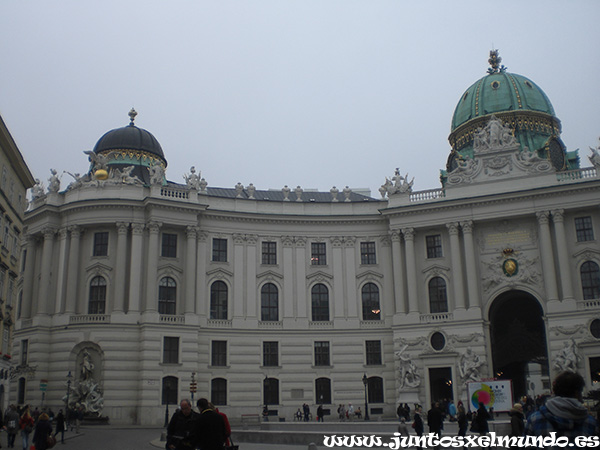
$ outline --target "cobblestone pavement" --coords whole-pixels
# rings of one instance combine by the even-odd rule
[[[58,450],[155,450],[159,448],[164,449],[164,441],[159,441],[164,428],[145,428],[106,426],[81,427],[80,433],[70,432],[65,432],[65,444],[60,444],[60,434],[58,437],[59,441],[54,449]],[[308,446],[302,445],[285,445],[246,443],[239,443],[240,450],[307,450]],[[0,442],[3,449],[7,448],[7,434],[3,431],[0,435]],[[15,449],[19,450],[23,449],[20,435],[16,436]]]

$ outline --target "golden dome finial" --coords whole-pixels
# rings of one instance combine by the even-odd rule
[[[138,114],[133,107],[132,107],[128,114],[130,118],[130,126],[134,126],[134,122],[135,118],[137,115]]]
[[[505,66],[500,64],[502,59],[499,55],[499,50],[493,48],[490,52],[490,56],[488,60],[491,67],[486,71],[490,74],[499,73],[505,72],[506,68]]]

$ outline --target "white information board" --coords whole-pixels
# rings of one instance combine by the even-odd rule
[[[480,401],[485,405],[487,409],[493,408],[495,412],[510,411],[513,405],[512,390],[512,380],[495,380],[493,381],[471,382],[467,383],[467,389],[469,400],[469,410],[476,411],[479,407]]]

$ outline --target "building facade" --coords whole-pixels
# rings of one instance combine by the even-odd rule
[[[8,404],[14,397],[14,392],[10,392],[10,378],[15,376],[14,363],[12,356],[12,349],[17,299],[18,292],[22,292],[21,263],[21,248],[24,225],[23,221],[26,205],[26,190],[34,186],[34,180],[17,146],[4,122],[0,116],[0,267],[0,333],[1,338],[0,355],[0,408],[5,409]]]
[[[122,423],[162,424],[166,406],[175,404],[197,386],[196,396],[207,396],[232,418],[260,413],[265,403],[272,413],[289,419],[306,402],[314,411],[320,403],[333,413],[339,404],[368,405],[370,417],[394,416],[398,402],[427,404],[440,398],[467,399],[467,383],[491,379],[511,380],[514,396],[548,393],[550,378],[563,368],[581,372],[591,390],[600,378],[600,249],[598,242],[600,177],[595,149],[590,157],[593,167],[581,168],[578,154],[568,151],[560,138],[560,123],[543,91],[528,78],[506,72],[492,52],[490,72],[461,95],[453,120],[450,142],[452,147],[440,189],[414,193],[408,174],[382,174],[381,198],[372,198],[345,188],[322,192],[305,191],[300,187],[266,191],[239,184],[232,188],[211,187],[192,167],[184,185],[166,180],[166,155],[152,134],[134,125],[135,111],[130,112],[131,124],[104,134],[89,154],[90,170],[65,187],[52,178],[48,190],[36,187],[26,218],[26,259],[14,354],[22,367],[14,380],[20,403],[41,404],[40,380],[47,380],[47,405],[82,404],[88,412]]]

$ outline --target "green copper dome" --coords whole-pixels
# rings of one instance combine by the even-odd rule
[[[500,64],[501,60],[497,50],[492,50],[490,54],[488,74],[470,86],[462,95],[454,111],[449,139],[452,151],[447,164],[447,171],[455,170],[457,159],[473,158],[473,142],[475,134],[480,128],[484,128],[491,117],[494,116],[501,120],[511,128],[522,150],[526,147],[531,151],[537,151],[539,155],[551,159],[556,170],[566,170],[578,167],[578,157],[574,154],[568,154],[560,138],[561,124],[549,99],[541,88],[532,81],[524,76],[507,72],[505,67]]]
[[[452,131],[469,121],[476,118],[501,112],[517,111],[533,111],[555,116],[554,108],[545,93],[534,82],[523,76],[510,73],[504,71],[487,75],[476,82],[465,91],[455,110],[452,121]]]

